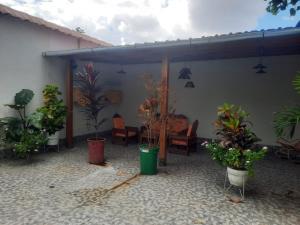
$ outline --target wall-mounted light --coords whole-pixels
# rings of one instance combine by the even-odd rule
[[[184,67],[180,70],[179,74],[180,74],[178,78],[179,79],[191,79],[190,75],[192,75],[192,73],[190,69],[191,68],[185,67]]]
[[[256,73],[261,74],[266,73],[265,69],[268,68],[266,66],[261,63],[258,63],[257,65],[252,68],[257,70]]]
[[[195,88],[195,86],[193,82],[192,81],[188,81],[185,85],[185,88]]]

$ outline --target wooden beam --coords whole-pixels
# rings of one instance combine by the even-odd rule
[[[67,68],[66,85],[66,97],[67,109],[66,128],[66,147],[68,148],[72,148],[73,146],[73,84],[72,65],[70,60],[67,64]]]
[[[161,86],[162,84],[161,93],[160,114],[161,118],[160,141],[159,162],[160,166],[165,166],[167,162],[167,126],[168,106],[168,99],[169,79],[169,60],[167,56],[165,56],[162,61],[161,80]]]

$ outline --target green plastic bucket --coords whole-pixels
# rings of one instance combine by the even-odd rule
[[[159,147],[153,147],[149,148],[148,145],[144,144],[146,145],[142,145],[139,147],[140,151],[140,171],[142,175],[153,175],[157,174],[157,157],[159,149]]]

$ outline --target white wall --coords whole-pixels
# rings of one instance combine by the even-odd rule
[[[66,62],[61,59],[47,59],[42,56],[42,52],[49,50],[76,49],[78,45],[76,38],[56,32],[28,22],[25,22],[10,16],[1,15],[0,16],[0,94],[0,117],[11,115],[14,111],[5,106],[4,108],[3,104],[12,103],[15,93],[23,89],[30,89],[34,91],[35,95],[33,100],[28,107],[30,112],[31,112],[41,105],[42,101],[42,89],[46,84],[51,83],[58,85],[61,91],[65,94],[65,86]],[[91,47],[89,44],[84,42],[82,46],[87,46]]]
[[[258,58],[218,60],[184,63],[171,63],[170,68],[170,97],[176,100],[175,106],[177,113],[184,114],[189,117],[190,121],[197,119],[199,120],[198,136],[210,138],[215,137],[213,130],[213,122],[216,118],[216,107],[226,102],[241,105],[244,109],[250,113],[250,119],[253,123],[253,128],[264,144],[275,144],[275,137],[272,122],[274,112],[279,110],[286,105],[294,105],[300,102],[300,98],[293,89],[291,83],[297,71],[300,71],[300,55],[296,56],[288,56],[266,57],[264,62],[268,67],[266,74],[256,74],[252,67],[258,63]],[[140,64],[138,65],[129,65],[123,66],[127,73],[124,75],[119,75],[114,72],[119,68],[111,70],[111,76],[118,80],[120,88],[123,92],[123,101],[117,110],[125,118],[128,125],[140,125],[137,115],[137,107],[143,100],[145,96],[141,75],[145,73],[151,73],[160,80],[161,64],[150,64],[146,65]],[[178,80],[179,71],[183,66],[187,66],[191,68],[193,74],[192,79],[196,87],[193,89],[184,88],[186,80]]]

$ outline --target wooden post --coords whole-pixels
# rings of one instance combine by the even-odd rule
[[[66,147],[68,148],[72,148],[73,146],[73,84],[72,65],[70,60],[67,64],[67,68],[66,85],[66,97],[67,109],[66,128]]]
[[[169,78],[169,61],[167,56],[165,56],[162,61],[161,82],[162,87],[161,90],[161,95],[160,112],[161,120],[160,139],[160,143],[159,160],[159,164],[162,166],[166,166],[167,160],[167,126],[168,106],[168,98]]]

